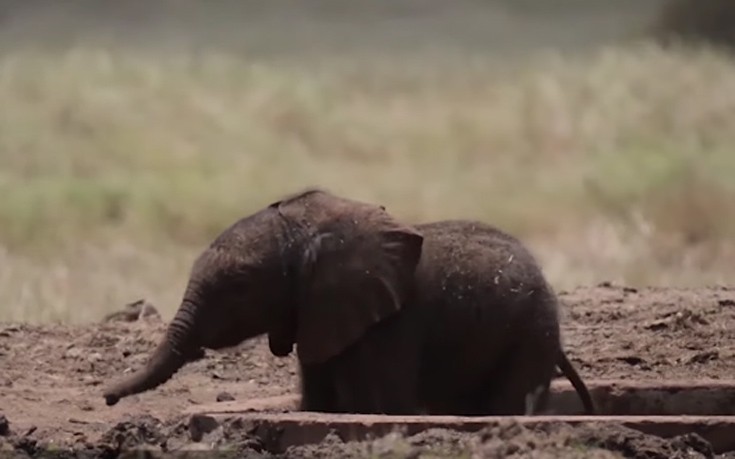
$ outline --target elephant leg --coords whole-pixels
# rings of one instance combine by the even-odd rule
[[[419,347],[416,333],[407,326],[408,318],[398,316],[384,321],[371,328],[363,338],[348,349],[340,358],[334,367],[337,390],[338,405],[347,412],[394,414],[413,414],[419,412],[418,389],[418,353]]]
[[[301,394],[300,411],[306,411],[331,412],[337,412],[335,388],[330,363],[325,364],[307,365],[301,365],[300,369],[301,373]]]
[[[509,358],[499,371],[494,372],[494,378],[486,390],[482,409],[486,414],[497,415],[514,415],[535,414],[543,410],[547,404],[549,389],[555,366],[556,346],[547,342],[527,339],[509,353]]]

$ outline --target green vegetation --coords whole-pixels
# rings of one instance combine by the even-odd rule
[[[163,54],[78,44],[66,51],[15,50],[0,56],[0,282],[0,320],[93,320],[127,302],[145,296],[169,315],[176,308],[194,255],[217,233],[238,218],[303,187],[318,186],[359,199],[380,202],[402,218],[416,221],[467,216],[491,222],[520,235],[536,252],[557,288],[610,280],[634,284],[686,285],[722,282],[735,276],[735,115],[735,63],[728,56],[701,50],[661,49],[647,42],[576,55],[549,52],[511,61],[469,54],[433,59],[376,57],[370,59],[272,60],[221,53],[168,52]]]

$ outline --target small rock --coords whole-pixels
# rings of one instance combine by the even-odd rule
[[[645,364],[646,362],[644,359],[638,356],[632,355],[628,355],[630,356],[621,356],[616,359],[620,361],[621,361],[633,366],[638,365]]]
[[[158,320],[161,318],[160,314],[157,310],[151,303],[144,299],[141,299],[127,304],[120,310],[108,314],[103,318],[103,322],[111,322],[115,321],[132,322],[138,321],[150,318]]]
[[[697,433],[692,432],[675,437],[672,440],[672,444],[685,451],[689,450],[693,450],[708,458],[716,457],[711,444]]]
[[[6,417],[2,414],[0,414],[0,436],[6,436],[10,433],[10,429],[9,422]]]
[[[90,375],[88,375],[83,378],[83,382],[85,385],[92,386],[98,386],[102,384],[102,380]]]
[[[85,401],[79,404],[79,408],[83,411],[87,412],[92,411],[94,410],[94,406],[90,403]]]
[[[719,359],[719,353],[716,351],[709,351],[696,354],[689,359],[689,363],[704,363],[715,360]]]
[[[8,453],[12,452],[15,453],[15,449],[10,441],[2,438],[0,438],[0,453]],[[7,457],[23,457],[16,454],[17,455],[10,455]]]
[[[678,329],[690,329],[697,325],[708,325],[709,321],[703,317],[700,313],[686,309],[676,313],[673,319],[675,324]]]
[[[720,299],[722,300],[718,300],[718,302],[719,306],[724,307],[730,307],[735,306],[735,300],[731,299]]]
[[[652,322],[644,327],[645,329],[654,331],[658,331],[663,330],[669,328],[669,321],[664,319],[665,320],[659,320]]]
[[[0,330],[0,337],[9,337],[14,333],[20,331],[20,327],[16,326],[8,326]]]
[[[222,392],[218,394],[216,398],[217,402],[230,401],[234,401],[235,397],[229,393],[227,392]]]
[[[218,428],[219,424],[216,419],[210,416],[198,414],[194,414],[189,420],[188,427],[191,439],[196,442],[201,441],[204,435]]]
[[[70,423],[74,424],[78,424],[83,425],[89,424],[89,422],[87,421],[75,418],[69,418],[67,421]],[[81,435],[85,435],[81,432],[75,432],[74,435],[76,436]]]
[[[84,354],[85,351],[79,348],[74,347],[70,347],[67,351],[66,350],[65,357],[75,359],[79,357]]]
[[[644,326],[645,329],[656,331],[665,329],[680,330],[692,329],[699,325],[708,325],[709,321],[699,313],[686,309],[677,312],[666,314],[659,319]]]

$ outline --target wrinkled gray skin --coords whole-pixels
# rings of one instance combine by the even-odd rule
[[[108,406],[123,397],[152,389],[168,380],[179,368],[202,353],[203,348],[222,349],[267,332],[271,353],[284,357],[296,348],[301,374],[302,411],[402,414],[534,414],[544,409],[556,365],[572,381],[589,413],[594,411],[586,388],[561,350],[556,298],[530,253],[515,239],[485,224],[471,221],[447,221],[411,226],[396,221],[383,207],[345,199],[323,191],[311,190],[277,202],[239,221],[216,238],[195,262],[182,302],[165,335],[145,367],[104,392]]]

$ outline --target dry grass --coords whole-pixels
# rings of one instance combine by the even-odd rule
[[[67,53],[12,52],[0,59],[0,264],[0,319],[90,321],[128,301],[147,296],[168,315],[176,308],[193,256],[210,238],[235,219],[301,187],[317,185],[354,197],[383,203],[396,215],[416,221],[455,217],[480,218],[523,236],[539,255],[550,278],[559,288],[607,280],[638,284],[690,284],[722,282],[735,276],[735,181],[735,63],[713,52],[665,50],[643,44],[626,48],[609,48],[582,59],[550,55],[512,66],[495,60],[458,57],[448,62],[344,61],[301,66],[241,60],[227,55],[158,55],[77,48]]]

